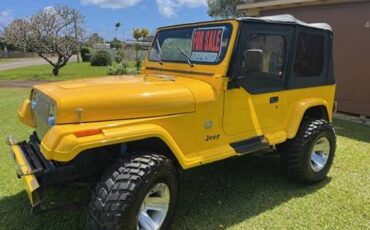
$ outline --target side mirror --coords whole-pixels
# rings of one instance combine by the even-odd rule
[[[248,76],[245,74],[252,72],[262,72],[263,66],[263,50],[259,49],[249,49],[244,52],[243,56],[244,60],[243,61],[243,66],[241,72],[239,76],[234,76],[228,83],[228,89],[239,88],[241,87],[241,82],[240,80],[244,79]]]
[[[244,69],[245,73],[256,72],[260,72],[262,71],[263,61],[263,50],[259,49],[249,49],[244,52],[244,65],[245,63]]]

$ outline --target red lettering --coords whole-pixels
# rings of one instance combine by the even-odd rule
[[[213,49],[212,50],[217,52],[218,50],[217,46],[218,46],[216,42],[217,38],[218,30],[215,30],[213,34],[214,35],[213,38],[213,47],[212,45]]]
[[[200,31],[199,36],[200,34],[198,41],[198,50],[203,50],[203,45],[204,35],[204,31]]]
[[[213,47],[213,40],[214,34],[214,30],[212,30],[210,31],[209,44],[207,52],[208,51],[212,51]]]
[[[193,38],[193,50],[197,51],[201,50],[199,51],[203,50],[203,42],[204,32],[202,31],[196,31]]]
[[[209,51],[214,51],[214,39],[215,35],[214,37],[215,33],[215,30],[213,30],[211,31],[211,35],[210,44]]]
[[[220,49],[220,44],[221,34],[221,30],[217,30],[216,39],[215,43],[216,45],[215,49],[217,50],[215,51],[219,51]]]
[[[197,32],[195,38],[195,50],[199,49],[199,40],[200,34],[201,33]]]
[[[209,42],[210,31],[206,31],[205,42],[204,47],[204,51],[207,51],[208,50]]]
[[[193,34],[192,49],[193,51],[210,52],[219,52],[219,51],[221,47],[221,40],[222,30],[218,29],[212,29],[208,30],[201,30],[195,31],[194,36]]]
[[[195,50],[196,48],[196,42],[197,36],[197,32],[195,32],[193,36],[192,45],[192,50]]]

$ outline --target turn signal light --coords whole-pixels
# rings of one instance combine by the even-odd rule
[[[78,131],[74,133],[76,137],[83,137],[88,136],[97,135],[102,133],[102,130],[100,129],[92,129],[90,130],[86,130]]]

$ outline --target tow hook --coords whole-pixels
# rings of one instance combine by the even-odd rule
[[[16,170],[16,174],[19,179],[24,176],[31,175],[35,175],[33,174],[37,173],[41,171],[41,169],[37,169],[30,171],[23,173],[25,172],[22,172],[21,168],[19,168]]]
[[[7,136],[6,140],[6,144],[10,146],[17,144],[17,142],[15,138],[16,137],[11,136]]]
[[[20,141],[20,142],[16,140],[17,139],[13,136],[7,136],[6,140],[6,144],[10,146],[16,145],[19,144],[27,142],[25,141]]]

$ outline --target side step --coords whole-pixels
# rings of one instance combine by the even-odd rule
[[[257,136],[259,137],[255,137],[248,139],[232,143],[230,145],[238,154],[239,155],[243,155],[249,153],[255,152],[271,148],[271,146],[264,141],[264,137],[262,136]]]

